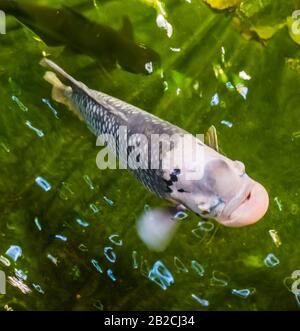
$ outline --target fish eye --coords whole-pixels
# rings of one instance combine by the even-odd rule
[[[245,166],[243,162],[239,161],[234,161],[235,163],[235,165],[240,172],[241,172],[241,176],[243,176],[245,173]]]

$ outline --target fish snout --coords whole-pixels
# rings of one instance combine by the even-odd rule
[[[246,195],[244,200],[233,210],[229,216],[227,214],[226,216],[222,215],[217,218],[217,221],[225,226],[232,227],[240,227],[252,224],[258,221],[264,216],[268,209],[269,203],[269,197],[267,192],[265,188],[258,182],[254,182],[254,185],[252,185],[251,189]]]

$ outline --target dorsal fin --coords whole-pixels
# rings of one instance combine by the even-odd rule
[[[219,152],[218,140],[217,133],[216,129],[214,125],[212,125],[207,131],[205,135],[205,141],[208,146],[212,148],[218,152]]]
[[[134,33],[133,28],[131,22],[128,17],[129,16],[124,16],[123,19],[122,27],[120,31],[122,35],[126,37],[127,39],[134,40]]]

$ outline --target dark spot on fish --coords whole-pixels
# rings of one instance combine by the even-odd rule
[[[186,191],[182,188],[178,189],[177,191],[182,193],[183,192],[189,193],[190,192]]]
[[[173,191],[168,185],[166,191],[166,192],[170,193],[174,192]]]
[[[164,180],[167,185],[168,186],[172,186],[173,185],[173,181],[171,180]]]
[[[171,181],[174,182],[178,181],[178,179],[176,175],[172,174],[170,174]]]
[[[164,182],[165,182],[167,186],[166,187],[166,192],[170,193],[174,191],[169,187],[173,185],[173,182],[170,180],[165,180],[164,178]]]
[[[138,162],[140,162],[140,155],[141,154],[137,155],[136,160]]]
[[[174,169],[170,175],[171,181],[174,182],[178,181],[178,178],[177,177],[180,173],[180,169]]]

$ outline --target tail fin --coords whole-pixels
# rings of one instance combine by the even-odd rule
[[[44,74],[44,79],[52,85],[52,99],[67,106],[69,106],[69,100],[68,96],[71,96],[72,92],[72,88],[69,86],[64,85],[58,78],[55,73],[48,71]]]
[[[72,84],[77,85],[79,85],[77,80],[76,80],[55,63],[52,61],[44,57],[40,62],[40,65],[46,68],[50,69],[63,78]]]
[[[56,64],[47,58],[43,58],[39,63],[44,67],[49,68],[55,72],[47,71],[44,76],[44,79],[52,85],[52,98],[56,101],[65,105],[72,111],[82,120],[83,119],[80,113],[76,107],[73,103],[71,97],[73,92],[72,87],[73,85],[80,87],[81,83],[77,81]],[[56,74],[62,77],[66,82],[66,83],[71,85],[71,86],[63,84]]]

